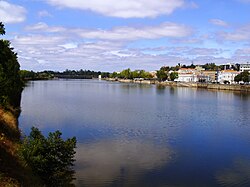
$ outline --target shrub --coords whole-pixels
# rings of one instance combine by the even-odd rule
[[[75,137],[68,139],[64,141],[61,137],[62,134],[59,130],[53,133],[49,133],[49,135],[47,138],[42,135],[38,128],[32,127],[30,135],[24,139],[21,149],[21,155],[27,165],[29,165],[35,174],[39,176],[44,182],[48,186],[70,186],[73,179],[74,170],[72,168],[73,164],[76,145],[76,139]]]

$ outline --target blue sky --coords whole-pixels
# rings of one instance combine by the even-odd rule
[[[45,70],[88,69],[99,71],[118,71],[126,68],[137,69],[144,69],[150,71],[156,70],[165,65],[188,64],[197,64],[214,63],[218,64],[231,63],[245,63],[250,61],[250,0],[168,0],[74,0],[0,0],[0,19],[5,25],[7,33],[5,37],[10,40],[18,55],[21,69],[25,69],[38,71]]]

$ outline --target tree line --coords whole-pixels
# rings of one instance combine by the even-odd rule
[[[144,70],[139,70],[131,71],[131,69],[129,68],[127,69],[126,69],[120,72],[114,72],[108,77],[112,78],[116,78],[129,79],[139,78],[148,79],[152,79],[153,77],[153,75],[148,72],[147,72]]]
[[[105,72],[96,71],[84,70],[70,70],[66,69],[66,70],[62,72],[56,71],[45,71],[37,72],[25,70],[21,70],[20,73],[20,77],[24,80],[47,80],[55,78],[60,78],[77,79],[87,79],[98,78],[99,74],[100,75],[105,78],[109,77],[109,74],[111,73]]]

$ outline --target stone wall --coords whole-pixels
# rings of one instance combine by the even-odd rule
[[[181,87],[185,87],[198,88],[205,89],[224,90],[235,91],[250,92],[250,85],[238,85],[217,84],[199,83],[181,82],[175,82],[171,81],[167,82],[160,82],[156,80],[139,80],[121,79],[106,79],[104,80],[113,81],[118,81],[124,83],[129,83],[148,84],[155,84],[164,86]]]

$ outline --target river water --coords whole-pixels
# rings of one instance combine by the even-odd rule
[[[76,176],[75,186],[92,187],[202,187],[237,186],[250,186],[250,94],[231,92],[200,90],[184,88],[159,87],[155,85],[146,85],[117,83],[94,80],[56,80],[54,81],[42,81],[30,82],[22,94],[22,112],[20,118],[20,127],[24,134],[29,134],[31,126],[37,126],[46,136],[50,131],[60,130],[65,138],[76,136],[78,140],[75,166]]]

